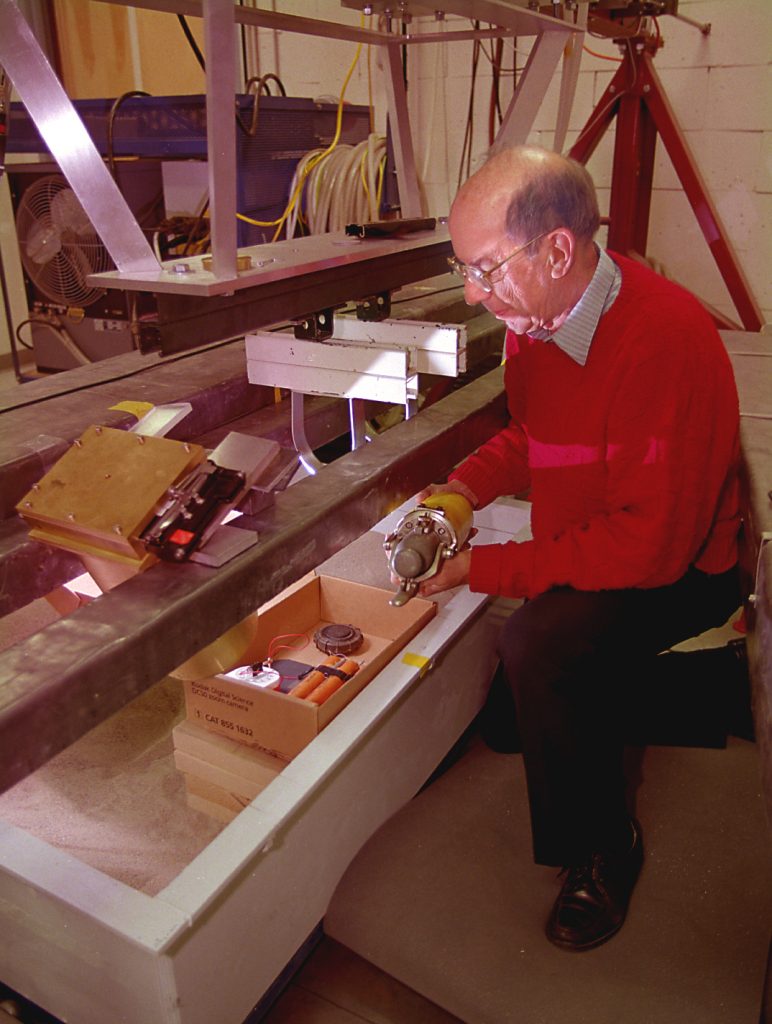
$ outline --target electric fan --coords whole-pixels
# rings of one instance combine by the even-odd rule
[[[22,264],[31,281],[49,301],[68,307],[88,307],[105,294],[104,289],[93,287],[85,280],[89,274],[115,269],[105,247],[96,233],[77,197],[65,179],[59,175],[49,175],[37,180],[24,191],[16,215],[16,228]]]

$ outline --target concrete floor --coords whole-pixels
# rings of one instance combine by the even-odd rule
[[[554,871],[531,863],[520,755],[494,755],[477,740],[453,768],[403,810],[370,841],[344,877],[324,924],[329,932],[267,1016],[265,1024],[405,1024],[462,1021],[468,1024],[754,1024],[765,1021],[762,1009],[772,913],[772,880],[769,835],[762,810],[755,744],[731,737],[726,750],[648,748],[643,759],[645,781],[639,799],[648,859],[622,932],[602,948],[578,956],[554,949],[543,936],[543,925],[559,884]]]

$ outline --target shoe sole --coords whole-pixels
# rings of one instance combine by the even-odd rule
[[[575,952],[583,952],[591,950],[603,944],[612,938],[621,930],[624,920],[611,931],[598,938],[592,940],[581,944],[572,942],[554,937],[546,933],[546,937],[551,944],[564,951]]]

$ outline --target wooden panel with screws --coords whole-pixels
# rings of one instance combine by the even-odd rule
[[[147,556],[139,537],[170,487],[183,478],[207,457],[205,450],[199,445],[158,437],[151,437],[107,427],[91,426],[86,431],[16,506],[19,513],[32,526],[31,537],[71,551],[100,554],[121,560],[144,562]]]

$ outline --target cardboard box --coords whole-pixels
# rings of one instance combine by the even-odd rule
[[[252,799],[282,771],[289,761],[271,755],[264,751],[235,741],[207,730],[188,721],[182,721],[172,731],[175,764],[182,771],[197,774],[219,785]]]
[[[281,772],[288,762],[209,731],[185,720],[172,729],[175,766],[184,774],[188,804],[220,820],[230,820],[249,803]],[[228,811],[228,818],[223,818],[222,810]]]
[[[202,813],[218,821],[230,823],[250,801],[236,796],[223,789],[192,775],[185,774],[186,800],[189,807]]]
[[[273,640],[287,634],[304,634],[308,642],[300,644],[294,639],[292,651],[282,650],[278,655],[316,666],[327,657],[314,646],[313,635],[322,626],[338,623],[354,625],[363,632],[363,646],[350,656],[360,664],[360,670],[320,706],[274,690],[266,690],[220,675],[184,683],[188,720],[210,731],[290,759],[304,748],[423,627],[436,613],[436,604],[416,597],[400,608],[388,604],[393,592],[320,574],[306,580],[302,586],[289,589],[282,598],[256,613],[255,640],[250,652],[250,663],[265,660]]]

